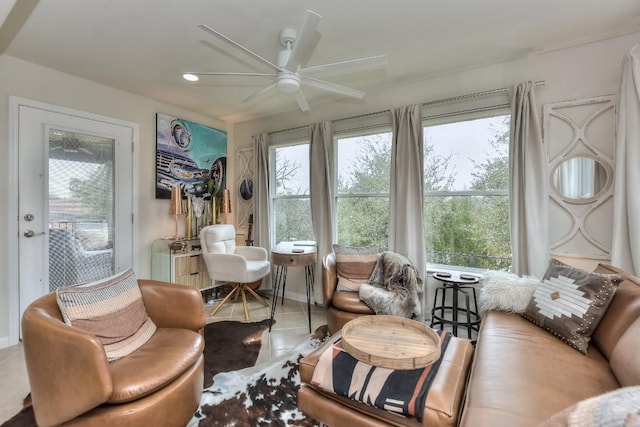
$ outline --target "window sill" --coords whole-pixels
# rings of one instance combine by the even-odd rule
[[[447,265],[439,264],[427,263],[426,267],[427,275],[437,272],[441,272],[460,273],[460,272],[467,273],[471,273],[477,275],[481,278],[490,270],[470,267],[458,266]]]

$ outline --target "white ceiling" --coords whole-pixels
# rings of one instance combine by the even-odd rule
[[[19,0],[10,15],[0,9],[0,47],[7,45],[5,54],[230,122],[236,122],[298,108],[291,95],[275,92],[247,103],[240,103],[243,99],[270,83],[268,79],[257,77],[205,77],[195,84],[184,81],[181,76],[187,70],[209,71],[270,72],[265,66],[251,58],[228,49],[226,45],[197,28],[197,24],[206,24],[274,63],[279,49],[279,31],[286,27],[299,28],[308,8],[323,16],[317,29],[315,50],[306,65],[311,66],[382,54],[387,55],[389,65],[384,69],[325,79],[368,92],[446,73],[524,57],[529,54],[582,44],[640,30],[640,4],[635,0],[300,0],[41,0],[14,37],[11,30],[20,19],[19,8],[38,0]],[[325,94],[306,87],[304,91],[312,110],[317,102],[363,102]],[[214,48],[201,44],[201,39],[215,44]],[[1,0],[9,5],[13,5],[14,0]]]

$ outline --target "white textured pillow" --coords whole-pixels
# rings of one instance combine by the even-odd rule
[[[640,423],[640,385],[622,388],[590,398],[583,400],[553,416],[539,427],[604,427],[608,426],[637,427]]]
[[[481,315],[490,310],[496,310],[517,313],[521,313],[525,311],[540,281],[538,278],[531,276],[525,276],[521,277],[515,274],[501,271],[492,271],[484,274],[482,281],[482,285],[479,296],[479,311]]]

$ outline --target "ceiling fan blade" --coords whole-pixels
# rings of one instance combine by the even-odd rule
[[[198,76],[234,76],[267,77],[273,78],[278,74],[270,73],[251,73],[229,72],[187,72],[184,74],[192,74]]]
[[[341,95],[361,99],[366,95],[366,92],[350,88],[344,86],[313,78],[304,76],[301,77],[301,82],[310,86],[314,87]]]
[[[214,36],[236,48],[240,50],[246,54],[252,57],[275,70],[279,70],[279,68],[274,64],[266,59],[243,46],[236,42],[232,40],[223,34],[207,26],[207,25],[202,24],[197,26],[204,31]]]
[[[353,72],[358,72],[381,68],[387,65],[387,59],[385,55],[380,55],[371,57],[370,57],[322,65],[300,69],[298,72],[301,75],[313,77],[321,77],[331,75]]]
[[[260,96],[276,87],[276,83],[275,82],[258,91],[252,94],[246,98],[241,101],[241,103],[244,103],[249,101],[255,98]]]
[[[318,13],[308,10],[302,27],[298,33],[294,45],[287,62],[286,67],[287,69],[295,71],[298,67],[302,59],[307,53],[308,49],[312,46],[312,40],[317,26],[321,17]]]
[[[309,111],[310,108],[308,104],[304,95],[301,90],[296,90],[298,91],[292,92],[292,93],[300,109],[304,112]]]

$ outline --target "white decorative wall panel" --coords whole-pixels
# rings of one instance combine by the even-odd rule
[[[544,139],[548,154],[549,188],[550,241],[552,254],[601,259],[609,259],[611,244],[611,223],[613,188],[613,156],[615,143],[616,104],[613,95],[548,104],[543,106],[543,117]]]
[[[249,221],[249,217],[253,212],[253,181],[254,159],[254,152],[253,148],[244,148],[237,151],[236,171],[237,177],[237,182],[236,187],[238,192],[235,196],[236,204],[236,220],[238,228],[244,228],[248,226]]]

